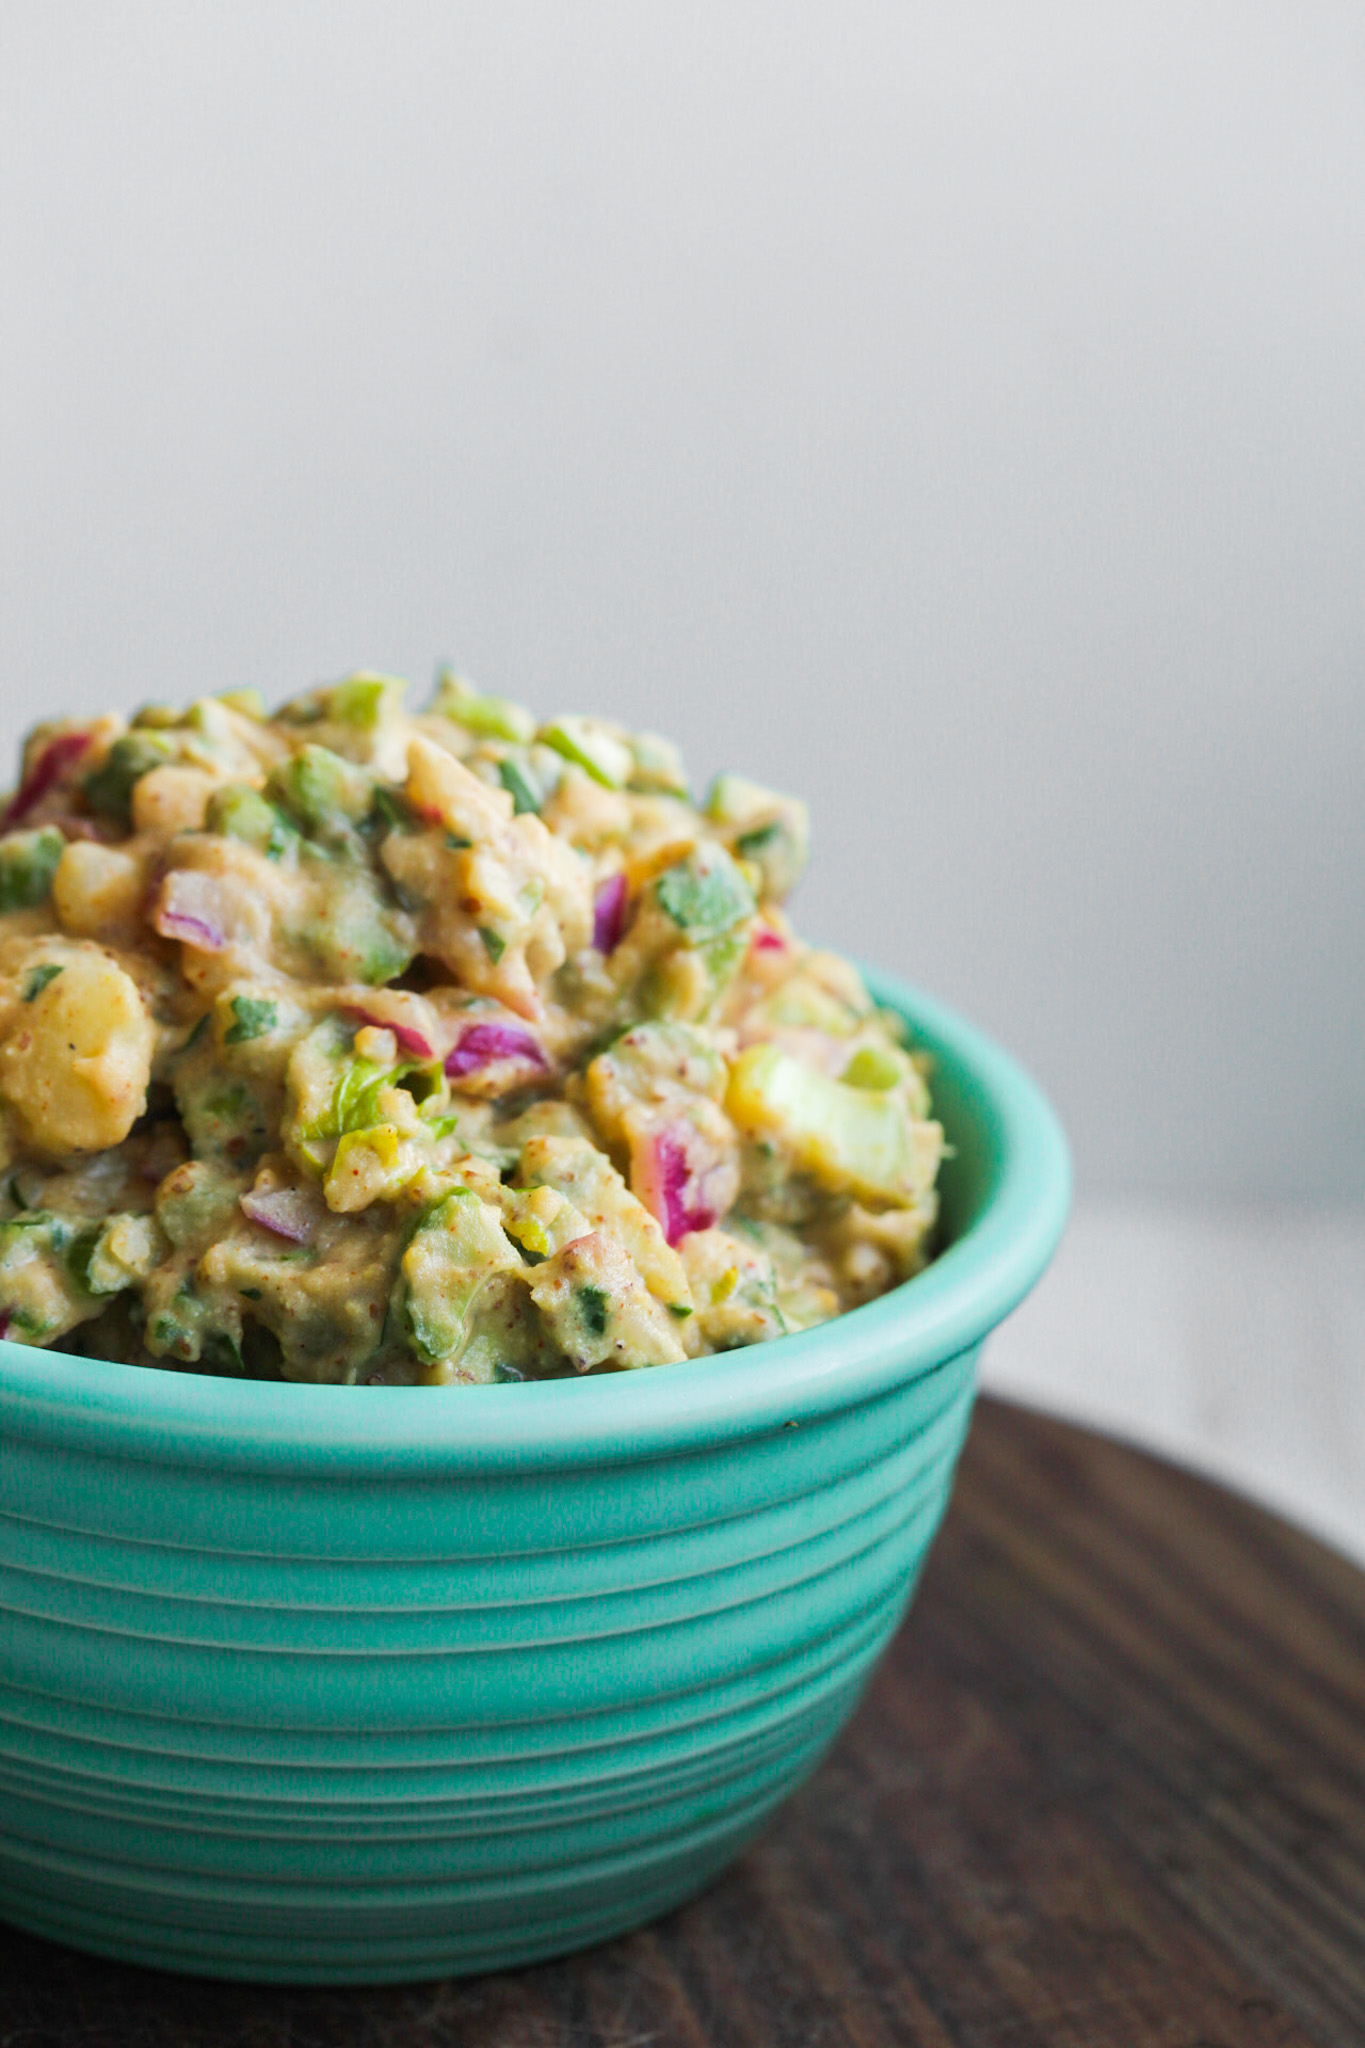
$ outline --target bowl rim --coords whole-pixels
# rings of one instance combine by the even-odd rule
[[[874,999],[897,1010],[946,1067],[950,1064],[995,1126],[994,1175],[978,1216],[923,1272],[884,1295],[825,1324],[742,1351],[691,1359],[657,1371],[462,1389],[445,1401],[432,1389],[262,1382],[96,1361],[0,1339],[0,1435],[147,1463],[266,1473],[354,1478],[521,1471],[649,1460],[771,1432],[867,1401],[911,1379],[926,1377],[977,1343],[1018,1304],[1044,1271],[1062,1234],[1070,1204],[1071,1166],[1065,1136],[1045,1095],[1008,1053],[949,1007],[884,972],[864,970]]]

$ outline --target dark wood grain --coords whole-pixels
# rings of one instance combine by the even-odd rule
[[[655,1926],[581,1958],[500,1977],[375,1991],[287,1991],[211,1985],[112,1966],[0,1929],[0,2048],[908,2048],[1359,2048],[1365,2041],[1365,1575],[1260,1511],[1160,1462],[1057,1422],[986,1400],[979,1409],[952,1509],[914,1611],[841,1745],[759,1845],[707,1896]]]

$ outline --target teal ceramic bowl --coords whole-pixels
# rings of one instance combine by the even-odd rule
[[[741,1352],[619,1377],[450,1391],[265,1385],[111,1365],[0,1343],[0,1915],[27,1929],[126,1960],[212,1975],[293,1981],[377,1981],[499,1968],[599,1941],[671,1907],[715,1876],[810,1772],[846,1719],[905,1610],[944,1508],[969,1417],[979,1345],[1043,1271],[1064,1224],[1070,1177],[1060,1128],[1036,1088],[1002,1052],[936,1003],[874,976],[937,1062],[935,1100],[957,1154],[944,1173],[945,1249],[931,1269],[885,1298],[814,1331]]]

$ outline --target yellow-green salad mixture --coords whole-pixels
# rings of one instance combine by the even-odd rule
[[[799,942],[780,909],[807,856],[804,806],[728,773],[697,803],[670,743],[581,716],[541,724],[525,709],[445,674],[430,709],[409,715],[398,680],[361,673],[267,712],[254,691],[35,728],[0,830],[0,1335],[95,1358],[300,1381],[446,1384],[541,1378],[667,1363],[807,1328],[908,1278],[926,1259],[943,1133],[931,1116],[923,1066],[845,960]]]

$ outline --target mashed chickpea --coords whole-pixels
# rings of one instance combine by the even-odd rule
[[[321,1382],[464,1384],[641,1367],[743,1346],[814,1324],[911,1276],[927,1258],[942,1142],[919,1061],[847,963],[799,942],[780,908],[806,860],[804,806],[735,775],[720,776],[698,805],[671,744],[581,716],[539,723],[526,709],[445,675],[428,710],[409,715],[396,680],[362,673],[267,712],[251,692],[34,730],[0,831],[0,1333],[98,1358]]]

